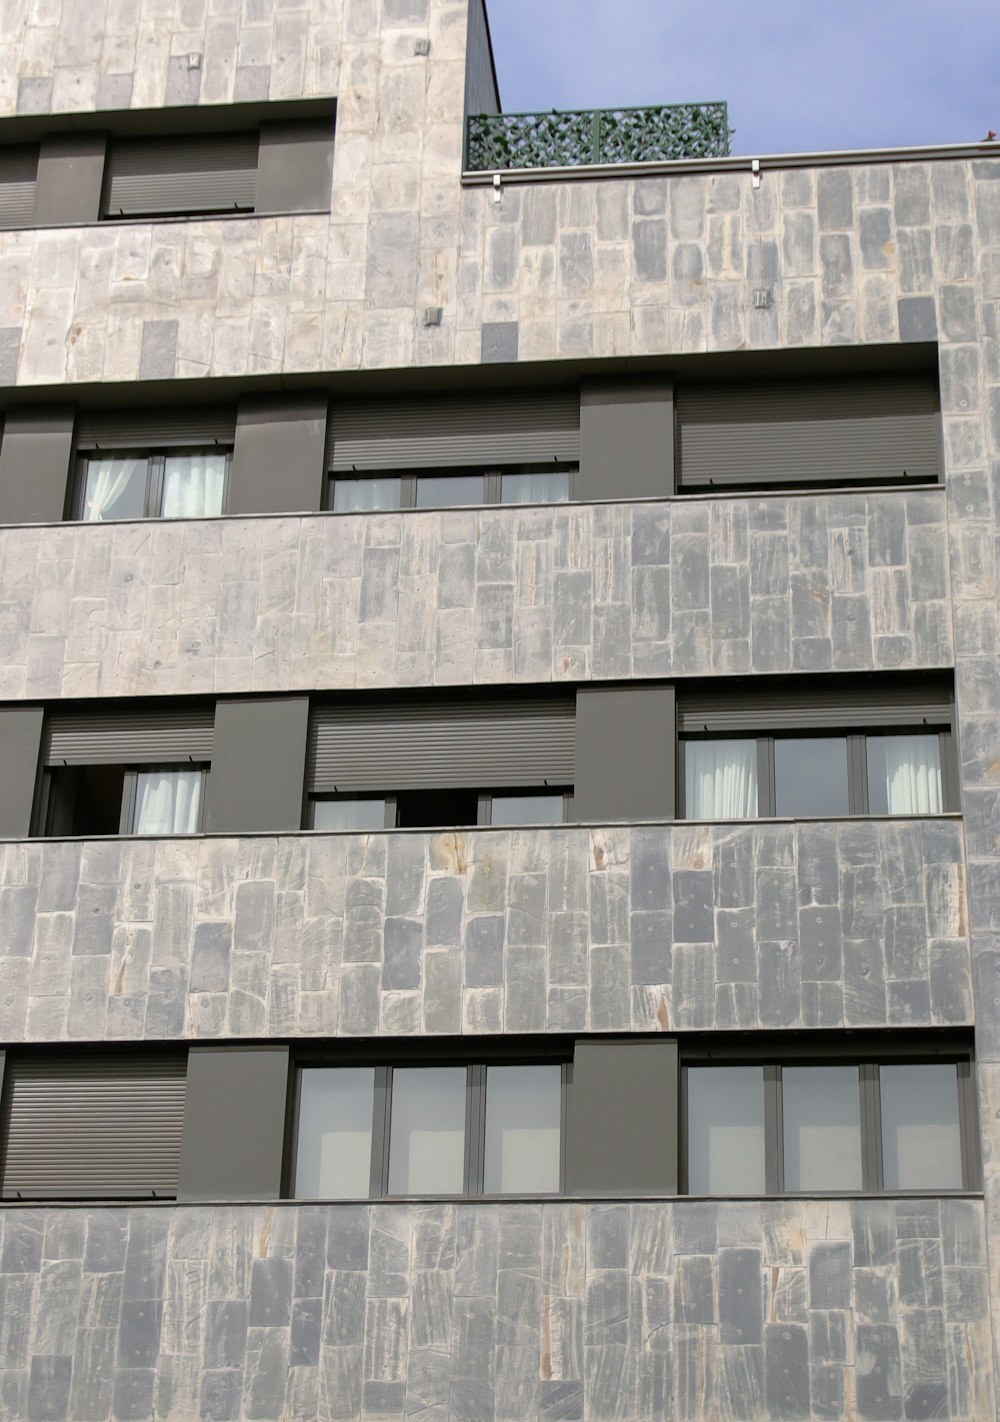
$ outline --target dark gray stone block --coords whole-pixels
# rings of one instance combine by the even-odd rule
[[[851,1305],[851,1245],[846,1242],[815,1243],[809,1253],[809,1301],[811,1309],[848,1309]]]
[[[285,1327],[290,1323],[292,1288],[292,1269],[290,1260],[278,1258],[267,1258],[253,1260],[248,1322],[250,1326]]]
[[[420,986],[422,954],[422,925],[416,920],[386,918],[384,926],[384,958],[382,968],[382,988],[388,990],[416,989]]]
[[[209,1300],[206,1311],[205,1348],[205,1367],[222,1369],[243,1368],[245,1361],[248,1320],[248,1305],[245,1299]]]
[[[808,1337],[807,1330],[800,1325],[789,1323],[773,1323],[767,1325],[765,1332],[765,1366],[766,1400],[769,1417],[773,1419],[796,1419],[808,1418],[811,1411]]]
[[[118,1341],[118,1353],[120,1365],[126,1368],[139,1369],[155,1366],[159,1349],[163,1306],[162,1299],[123,1301]]]
[[[858,1415],[868,1422],[894,1422],[903,1415],[900,1375],[899,1341],[896,1328],[891,1326],[859,1324],[856,1335],[856,1394]]]
[[[504,363],[516,361],[518,353],[518,324],[515,320],[504,322],[484,322],[481,329],[481,363]]]
[[[761,1253],[759,1249],[742,1249],[726,1248],[719,1251],[718,1261],[719,1319],[719,1337],[721,1343],[748,1345],[762,1343],[762,1326]]]
[[[64,1422],[68,1415],[73,1359],[65,1356],[34,1356],[31,1361],[30,1378],[28,1392],[28,1422]]]
[[[937,318],[934,298],[930,296],[901,297],[897,302],[897,309],[900,341],[931,341],[937,339]]]

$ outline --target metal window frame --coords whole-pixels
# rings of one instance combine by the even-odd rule
[[[562,818],[558,821],[537,823],[533,827],[544,828],[550,825],[571,823],[574,794],[573,789],[556,787],[543,786],[536,789],[519,787],[514,792],[497,789],[479,793],[479,813],[477,822],[479,826],[489,826],[493,825],[492,812],[492,804],[494,796],[504,795],[513,798],[531,798],[539,794],[562,795]],[[515,822],[525,824],[532,828],[531,822]],[[517,827],[513,821],[510,827]]]
[[[315,808],[318,803],[329,801],[339,801],[380,800],[384,802],[383,829],[394,829],[397,824],[397,798],[395,793],[363,792],[354,793],[318,792],[307,792],[307,828],[316,829],[324,833],[362,833],[377,832],[358,829],[341,831],[319,827],[315,824]]]
[[[219,452],[218,445],[195,444],[168,449],[116,448],[102,452],[99,447],[79,453],[76,460],[70,521],[87,522],[84,518],[88,466],[92,458],[107,455],[129,457],[137,459],[147,458],[147,469],[143,513],[137,517],[141,519],[162,519],[168,523],[183,522],[183,519],[163,519],[162,505],[165,464],[167,457],[204,452]],[[220,517],[228,514],[233,448],[227,446],[224,451],[226,460],[224,475],[222,502],[219,514],[205,517]],[[107,522],[127,522],[130,520],[107,520]]]
[[[137,794],[138,776],[153,771],[167,772],[199,769],[201,776],[198,822],[194,832],[199,834],[203,828],[207,795],[206,795],[209,767],[199,763],[160,762],[131,767],[125,769],[119,835],[132,835],[143,833],[136,828],[136,818],[138,809]]]
[[[573,503],[579,472],[579,463],[567,463],[564,468],[558,461],[548,465],[538,462],[491,466],[449,467],[441,469],[395,469],[373,470],[348,474],[328,469],[324,512],[342,513],[381,513],[420,509],[424,512],[481,506],[518,507],[547,506],[547,501],[540,501],[538,505],[530,504],[502,503],[502,481],[505,475],[525,473],[566,473],[568,477],[567,499],[558,502]],[[337,482],[347,483],[390,478],[400,480],[400,501],[398,509],[365,511],[357,510],[335,510],[334,505]],[[417,505],[417,482],[422,478],[457,478],[480,476],[483,482],[483,497],[478,503],[458,505]]]

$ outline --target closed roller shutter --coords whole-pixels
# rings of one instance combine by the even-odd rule
[[[422,788],[488,788],[573,784],[574,775],[575,733],[575,698],[569,697],[499,699],[488,703],[466,700],[428,702],[418,706],[367,702],[316,707],[311,718],[309,752],[310,786],[313,791],[389,791]]]
[[[771,688],[730,691],[710,689],[693,693],[677,692],[677,716],[679,732],[752,731],[762,733],[799,728],[830,728],[848,731],[870,724],[950,726],[954,707],[951,692],[947,687],[908,682],[887,688],[783,689],[779,692]]]
[[[900,375],[678,386],[675,393],[678,480],[680,488],[797,486],[811,483],[894,480],[935,481],[941,476],[941,436],[937,383],[930,373]]]
[[[47,717],[43,735],[43,764],[133,764],[179,761],[209,761],[212,756],[214,713],[213,707],[194,707],[174,710],[115,712],[53,712]]]
[[[37,145],[0,147],[0,231],[26,227],[32,224],[39,149]]]
[[[77,448],[84,452],[99,449],[130,448],[152,449],[198,445],[218,445],[230,447],[235,443],[236,407],[214,407],[169,408],[143,411],[115,410],[84,412],[78,417],[76,429]]]
[[[104,217],[149,216],[206,212],[253,211],[255,202],[259,139],[256,131],[247,133],[192,135],[165,138],[116,140],[110,145],[106,164]]]
[[[176,1195],[178,1182],[187,1066],[183,1053],[151,1055],[44,1058],[8,1056],[4,1084],[2,1193],[4,1197]]]
[[[332,472],[496,465],[529,462],[578,462],[580,454],[580,409],[579,390],[514,391],[488,395],[437,395],[401,400],[362,400],[334,403],[330,427]]]

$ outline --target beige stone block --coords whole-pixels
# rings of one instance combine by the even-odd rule
[[[96,107],[99,79],[97,67],[81,66],[62,66],[56,68],[53,79],[52,100],[52,111],[58,113],[83,112],[93,111]]]
[[[169,30],[160,24],[145,19],[140,25],[138,31],[132,101],[134,107],[161,107],[165,102],[167,77],[169,61]]]

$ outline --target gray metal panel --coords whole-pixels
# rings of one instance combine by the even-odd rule
[[[362,700],[316,707],[310,723],[308,784],[313,791],[400,790],[415,788],[497,788],[573,784],[575,712],[573,696],[424,701],[411,704]]]
[[[212,773],[208,780],[205,827],[210,832],[238,833],[287,831],[301,829],[309,706],[308,697],[257,697],[217,702]]]
[[[577,1040],[574,1053],[567,1142],[567,1193],[578,1196],[640,1197],[644,1195],[675,1195],[678,1187],[678,1053],[676,1040],[663,1037],[651,1040],[602,1038]],[[664,941],[664,976],[669,976],[670,943]]]
[[[38,144],[0,146],[0,230],[8,230],[32,226],[33,220],[35,186],[39,152]]]
[[[672,496],[674,489],[673,385],[669,380],[591,381],[581,387],[581,430],[580,469],[573,497],[582,501]]]
[[[182,708],[105,711],[51,711],[47,717],[43,736],[42,757],[44,764],[131,764],[178,761],[206,762],[212,758],[214,710],[212,706],[190,706]]]
[[[501,106],[490,37],[489,23],[484,0],[469,0],[466,46],[466,69],[464,111],[466,115],[500,113]]]
[[[236,406],[172,406],[135,410],[120,408],[82,412],[77,423],[77,448],[84,452],[96,449],[132,448],[150,449],[202,445],[220,445],[229,448],[234,444],[236,428]]]
[[[280,1197],[289,1070],[287,1046],[193,1046],[188,1053],[187,1087],[178,1196],[185,1200],[273,1199]]]
[[[322,507],[325,478],[324,456],[327,434],[328,398],[323,392],[303,395],[247,398],[240,402],[229,489],[228,512],[234,514],[315,512]]]
[[[39,753],[44,715],[43,708],[31,706],[8,707],[0,708],[0,838],[16,838],[28,836],[31,829],[32,812],[39,765]]]
[[[677,703],[677,725],[680,732],[743,730],[765,732],[794,728],[826,728],[855,729],[870,723],[881,725],[951,725],[953,714],[953,698],[950,689],[938,683],[923,684],[902,679],[898,684],[878,687],[832,685],[816,688],[796,686],[791,686],[729,689],[711,688],[688,692],[681,688]]]
[[[255,131],[242,133],[185,135],[172,137],[113,140],[108,151],[103,212],[106,217],[254,210],[259,135]]]
[[[261,125],[255,211],[260,214],[311,211],[328,211],[330,206],[333,161],[334,121],[332,114],[328,119],[307,123],[275,123]]]
[[[66,225],[95,222],[99,219],[107,140],[105,133],[64,134],[45,138],[40,147],[32,219],[33,226]]]
[[[491,393],[431,394],[417,398],[353,400],[334,404],[331,419],[334,471],[495,465],[524,462],[577,462],[580,456],[580,397],[577,389],[542,389]]]
[[[577,693],[576,718],[576,766],[574,780],[574,819],[609,821],[674,818],[675,812],[675,694],[672,686],[634,684],[610,688],[580,688]]]
[[[676,392],[677,460],[680,487],[742,485],[807,484],[816,480],[839,481],[911,478],[936,481],[942,473],[940,405],[936,378],[926,371],[902,374],[721,384],[679,385]]]
[[[70,406],[33,406],[8,409],[5,419],[3,441],[0,451],[0,524],[11,524],[60,521],[65,513],[73,447],[74,409]]]
[[[11,1055],[6,1065],[3,1122],[4,1156],[0,1189],[6,1198],[55,1195],[112,1197],[137,1193],[171,1196],[177,1192],[185,1095],[185,1057],[180,1053],[57,1056]]]

